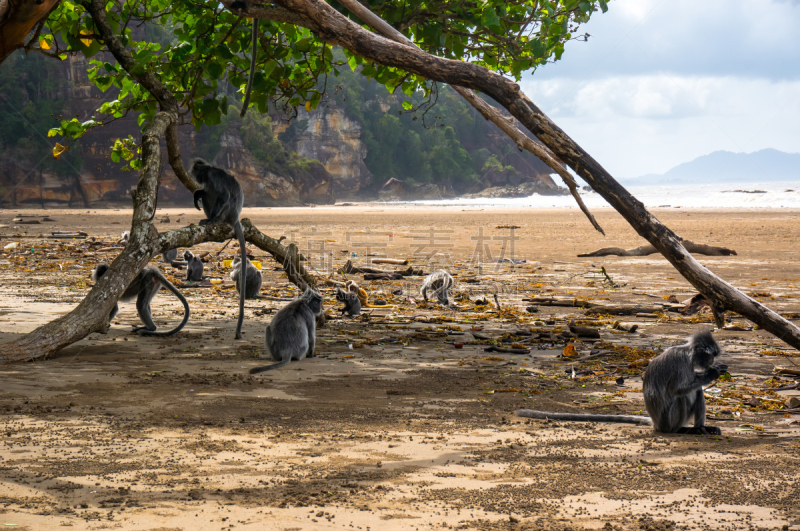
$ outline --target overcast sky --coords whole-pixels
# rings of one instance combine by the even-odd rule
[[[542,68],[522,80],[522,89],[542,110],[617,178],[629,178],[651,173],[662,173],[679,164],[718,150],[748,153],[766,148],[800,153],[800,0],[610,0],[608,13],[596,13],[582,29],[591,34],[588,42],[570,42],[562,60]]]

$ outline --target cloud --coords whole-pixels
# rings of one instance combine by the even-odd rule
[[[800,47],[795,45],[796,20],[800,20],[800,1],[758,0],[612,0],[607,13],[598,13],[582,28],[591,35],[589,42],[569,42],[563,60],[539,69],[535,77],[593,77],[640,73],[674,73],[687,75],[752,76],[774,79],[800,79],[800,70],[793,65],[800,64]]]
[[[800,140],[800,67],[800,47],[794,45],[795,22],[800,19],[800,0],[612,0],[607,14],[597,13],[583,29],[593,35],[587,43],[570,42],[563,60],[545,67],[520,81],[523,90],[536,104],[613,174],[622,178],[664,172],[677,165],[717,150],[753,152],[767,147],[797,153]]]

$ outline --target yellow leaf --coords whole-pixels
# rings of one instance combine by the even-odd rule
[[[575,348],[573,344],[571,343],[565,346],[562,352],[563,356],[568,357],[575,356],[576,354]]]
[[[66,152],[69,148],[68,146],[64,146],[58,143],[56,143],[53,149],[53,157],[57,160],[59,159],[62,154]]]
[[[39,44],[41,49],[47,50],[51,49],[51,45],[48,43],[46,39],[42,38],[41,40],[40,38]]]
[[[311,102],[309,101],[308,100],[305,104],[305,108],[307,112],[311,112],[312,108],[311,106]]]
[[[93,39],[89,38],[83,38],[81,39],[80,39],[83,44],[88,47],[91,46]],[[80,35],[91,35],[92,33],[85,29],[80,30]]]

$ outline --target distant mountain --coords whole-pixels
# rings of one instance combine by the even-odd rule
[[[775,181],[800,181],[800,153],[786,153],[771,148],[751,153],[735,153],[727,151],[717,151],[679,165],[660,175],[652,174],[625,180],[626,184],[633,185],[676,184],[693,183],[691,184],[756,182]]]

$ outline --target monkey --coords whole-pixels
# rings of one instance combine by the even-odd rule
[[[427,292],[431,289],[433,295],[437,297],[440,304],[444,306],[449,306],[449,291],[453,284],[453,277],[446,271],[442,270],[438,270],[425,277],[421,290],[425,301],[428,302]]]
[[[244,100],[240,113],[240,117],[244,119],[249,105],[256,66],[257,51],[259,27],[259,19],[253,16],[252,23],[252,31],[251,38],[252,44],[250,66],[248,81],[246,87]],[[230,6],[231,11],[246,11],[249,7],[248,2],[243,0],[235,0]]]
[[[531,418],[575,421],[628,423],[652,426],[655,432],[666,433],[722,435],[718,427],[705,426],[706,405],[702,389],[727,371],[727,365],[713,361],[722,351],[709,330],[697,332],[686,344],[671,347],[651,360],[643,376],[643,390],[645,405],[649,416],[554,413],[524,409],[516,410],[515,415]],[[693,418],[694,427],[685,427],[686,423]]]
[[[340,288],[336,288],[336,300],[344,303],[344,308],[341,310],[342,314],[346,314],[350,316],[357,316],[361,314],[361,302],[357,294],[351,291],[346,291]]]
[[[184,258],[187,262],[187,270],[186,281],[201,281],[203,277],[204,266],[203,262],[190,251],[184,251]]]
[[[308,287],[303,294],[280,309],[266,327],[265,340],[266,349],[277,363],[271,365],[255,367],[249,370],[250,374],[254,374],[283,367],[289,364],[291,360],[300,360],[306,357],[313,358],[316,338],[316,316],[322,314],[322,295]]]
[[[217,222],[226,222],[231,225],[239,241],[242,262],[246,262],[246,244],[242,225],[239,218],[243,207],[244,194],[241,186],[233,175],[223,169],[210,164],[201,159],[194,159],[190,172],[196,181],[204,187],[194,192],[194,204],[197,209],[201,210],[200,201],[207,219],[199,221],[201,225]],[[243,323],[245,295],[247,291],[246,284],[246,268],[241,268],[239,314],[235,336],[236,340],[242,338],[241,331]]]
[[[162,273],[158,268],[153,266],[142,269],[119,298],[124,302],[129,302],[136,298],[137,313],[146,326],[142,327],[134,327],[133,331],[140,335],[153,336],[168,336],[179,332],[186,324],[190,316],[190,309],[187,301],[181,293]],[[151,313],[151,302],[162,286],[166,287],[180,300],[184,307],[184,317],[180,324],[175,328],[167,332],[157,332],[157,326],[153,321]],[[92,280],[96,282],[108,271],[109,265],[102,261],[96,267],[91,276]],[[116,303],[109,315],[109,321],[115,317],[119,309]]]
[[[177,259],[178,251],[177,247],[176,249],[171,249],[166,251],[162,254],[162,258],[164,262],[168,264]]]
[[[247,265],[246,276],[247,280],[246,285],[247,289],[245,295],[245,299],[258,299],[261,285],[262,283],[262,273],[247,259]],[[241,259],[237,256],[233,261],[233,268],[230,274],[230,278],[236,282],[237,293],[239,293],[241,272]]]

